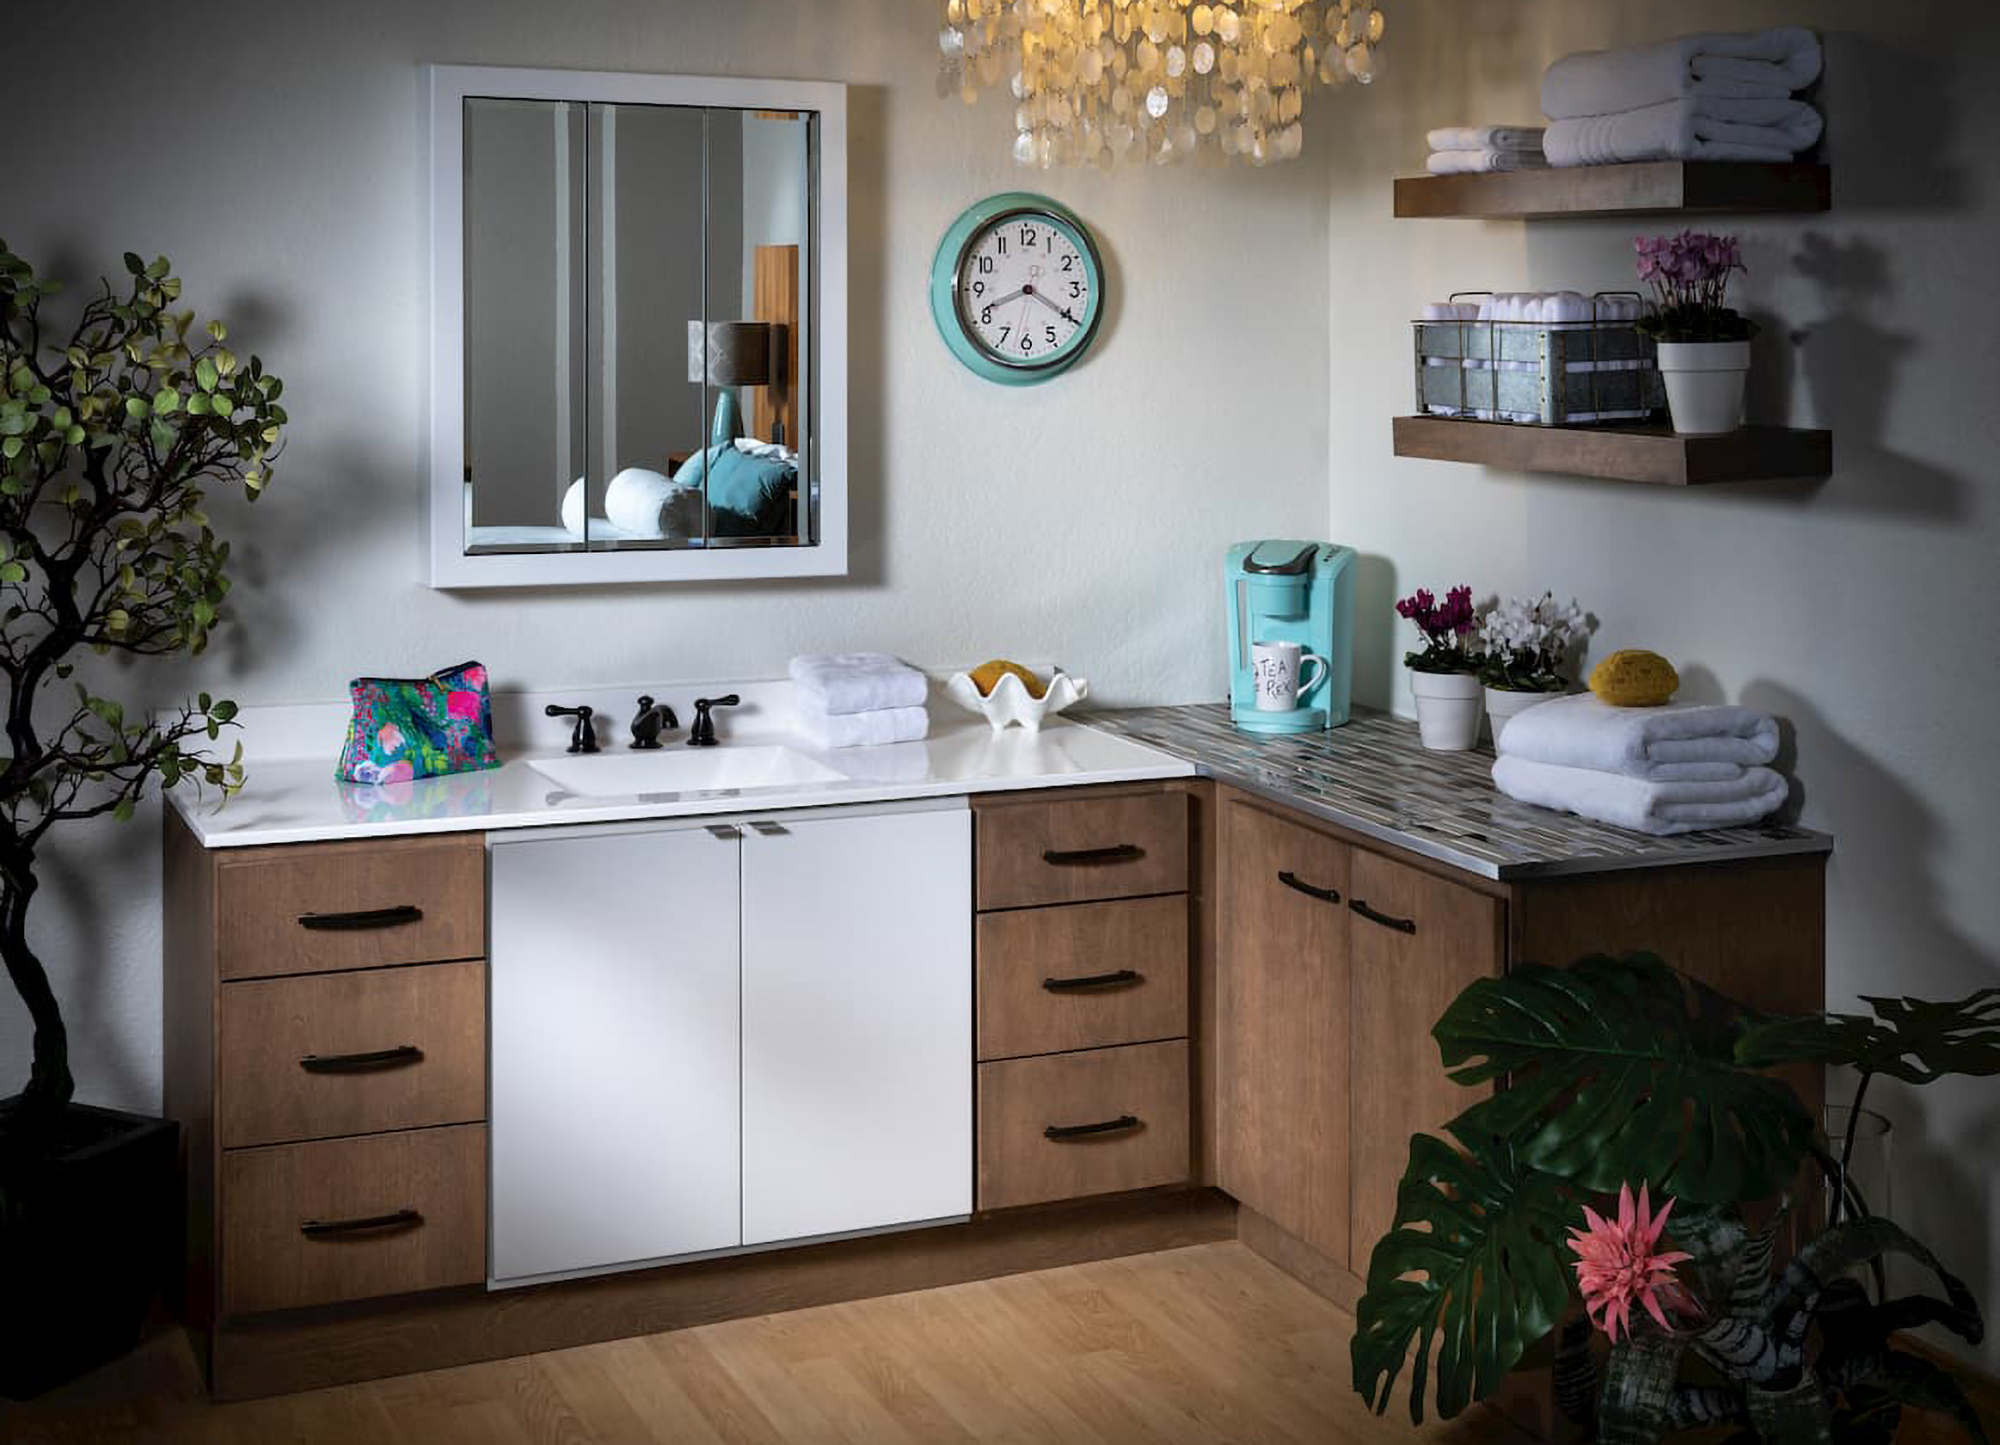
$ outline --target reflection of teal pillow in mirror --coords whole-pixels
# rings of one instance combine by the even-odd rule
[[[713,532],[720,536],[778,536],[790,533],[792,505],[790,493],[796,478],[795,464],[774,458],[752,456],[731,448],[709,462],[707,494]]]

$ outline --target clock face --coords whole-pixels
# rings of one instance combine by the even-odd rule
[[[961,257],[956,285],[958,312],[970,339],[991,358],[1007,366],[1029,368],[1045,366],[1063,357],[1085,333],[1096,307],[1096,275],[1083,247],[1045,212],[1020,211],[998,217],[970,235]]]
[[[944,233],[932,263],[930,289],[931,311],[945,345],[967,368],[988,380],[1012,386],[1047,382],[1077,361],[1091,347],[1104,309],[1104,275],[1094,241],[1082,222],[1058,202],[1032,193],[1014,192],[988,197],[965,210]]]

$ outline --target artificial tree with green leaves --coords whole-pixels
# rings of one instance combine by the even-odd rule
[[[1943,1411],[1982,1441],[1980,1423],[1949,1373],[1894,1343],[1900,1330],[1933,1322],[1977,1343],[1984,1327],[1973,1295],[1920,1242],[1870,1210],[1848,1173],[1858,1106],[1839,1155],[1819,1144],[1814,1122],[1791,1087],[1763,1070],[1786,1064],[1842,1065],[1858,1072],[1857,1103],[1877,1073],[1920,1085],[1944,1076],[2000,1074],[2000,987],[1951,1003],[1868,997],[1872,1015],[1764,1016],[1674,972],[1655,956],[1591,957],[1566,970],[1532,965],[1468,986],[1433,1029],[1445,1065],[1462,1085],[1506,1082],[1444,1127],[1451,1140],[1415,1135],[1391,1233],[1375,1244],[1351,1350],[1356,1391],[1384,1411],[1413,1345],[1410,1414],[1420,1421],[1434,1382],[1435,1411],[1447,1418],[1496,1393],[1507,1374],[1553,1336],[1557,1403],[1607,1445],[1637,1445],[1682,1429],[1734,1424],[1738,1441],[1890,1441],[1904,1406]],[[1617,1190],[1645,1185],[1675,1205],[1665,1241],[1683,1262],[1676,1286],[1700,1311],[1656,1327],[1638,1315],[1607,1353],[1593,1348],[1594,1321],[1576,1310],[1571,1258],[1605,1222],[1583,1213]],[[1779,1270],[1772,1263],[1777,1220],[1753,1230],[1749,1205],[1775,1202],[1776,1216],[1811,1160],[1818,1163],[1832,1192],[1826,1227]],[[1942,1293],[1890,1298],[1881,1264],[1892,1253],[1913,1260],[1938,1281]],[[1874,1272],[1874,1294],[1852,1273],[1865,1265]]]
[[[193,705],[136,714],[97,690],[107,665],[77,670],[91,656],[154,658],[202,651],[222,614],[229,550],[202,509],[206,488],[238,482],[253,500],[265,489],[286,419],[279,379],[229,350],[222,322],[196,330],[193,312],[175,307],[182,289],[167,260],[124,255],[128,277],[117,290],[108,280],[59,336],[45,334],[44,301],[60,290],[0,241],[0,678],[4,678],[6,740],[0,762],[0,957],[33,1022],[33,1063],[26,1089],[7,1109],[7,1133],[16,1140],[49,1140],[73,1093],[65,1027],[46,969],[29,941],[27,916],[37,889],[37,857],[53,828],[104,815],[128,819],[149,785],[241,786],[241,745],[227,761],[206,751],[236,714],[234,703],[202,694]]]

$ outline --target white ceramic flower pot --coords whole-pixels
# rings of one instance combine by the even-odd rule
[[[1658,366],[1664,380],[1674,432],[1685,435],[1721,434],[1739,429],[1743,421],[1745,383],[1750,363],[1749,341],[1711,342],[1662,342],[1658,344]]]
[[[1429,673],[1410,669],[1411,690],[1415,700],[1422,745],[1432,750],[1465,750],[1474,746],[1478,736],[1481,713],[1481,683],[1473,673]]]
[[[1529,708],[1562,694],[1543,691],[1528,691],[1487,687],[1484,691],[1484,704],[1493,740],[1497,747],[1506,724],[1514,717]]]

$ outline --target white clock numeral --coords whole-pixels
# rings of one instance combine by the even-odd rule
[[[1035,216],[1011,216],[995,223],[977,237],[965,253],[959,280],[962,311],[975,340],[994,356],[1016,365],[1031,365],[1053,359],[1076,337],[1092,302],[1089,274],[1078,248],[1061,231]]]

